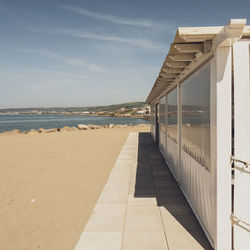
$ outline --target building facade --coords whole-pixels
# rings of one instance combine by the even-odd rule
[[[154,85],[147,99],[147,103],[151,105],[150,129],[152,136],[158,145],[170,169],[198,219],[211,244],[215,249],[222,250],[236,249],[241,250],[250,249],[250,187],[250,73],[250,26],[246,26],[246,19],[233,19],[225,26],[186,28],[179,28]]]

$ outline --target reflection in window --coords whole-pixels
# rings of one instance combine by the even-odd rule
[[[182,91],[182,149],[186,152],[203,166],[210,171],[210,63],[208,63],[196,74],[181,85]]]
[[[151,104],[150,111],[150,118],[151,124],[155,124],[155,104]]]
[[[167,134],[169,138],[170,138],[177,143],[177,88],[176,88],[167,94],[168,110],[168,119]]]
[[[161,98],[160,101],[160,109],[159,107],[160,111],[159,109],[160,115],[160,130],[164,132],[166,132],[165,120],[166,108],[166,96],[165,96]]]

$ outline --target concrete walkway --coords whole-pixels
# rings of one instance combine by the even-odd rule
[[[190,250],[199,249],[211,249],[209,244],[200,226],[181,192],[170,171],[166,165],[163,158],[152,139],[149,133],[130,133],[117,160],[113,169],[88,222],[74,250],[175,250],[186,249]]]

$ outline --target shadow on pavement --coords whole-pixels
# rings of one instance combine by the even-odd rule
[[[139,133],[138,154],[138,160],[136,177],[135,190],[134,196],[138,198],[141,197],[155,197],[157,201],[157,205],[163,207],[181,224],[204,249],[212,249],[203,231],[179,187],[167,165],[157,146],[149,133]]]

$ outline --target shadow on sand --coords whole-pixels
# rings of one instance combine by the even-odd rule
[[[138,161],[134,196],[138,198],[141,197],[155,197],[157,201],[157,205],[163,207],[181,224],[204,249],[212,249],[208,241],[190,207],[180,189],[167,165],[166,164],[164,159],[157,147],[150,134],[151,133],[139,133],[138,154]]]

